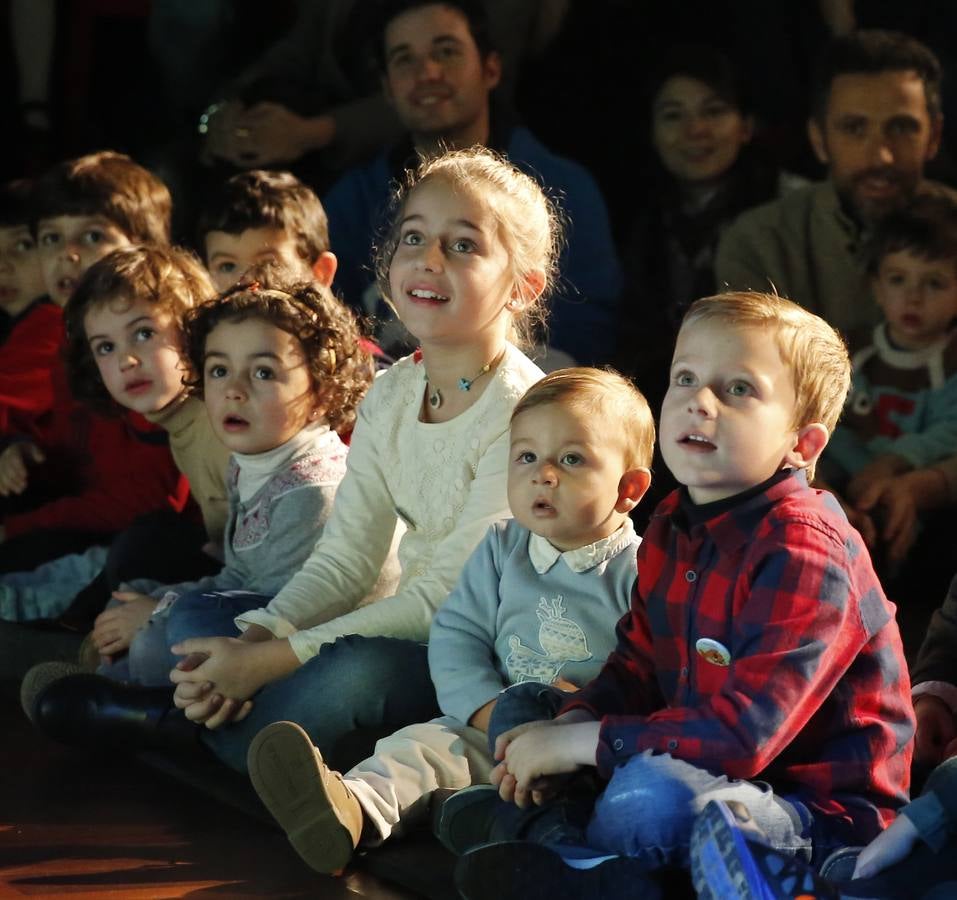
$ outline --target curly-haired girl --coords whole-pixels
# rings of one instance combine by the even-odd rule
[[[168,672],[176,661],[167,651],[166,620],[175,599],[188,594],[199,609],[217,610],[224,591],[274,594],[293,576],[311,552],[332,508],[336,489],[345,472],[347,449],[336,431],[351,430],[356,406],[372,380],[371,360],[360,344],[355,318],[324,288],[314,283],[285,284],[281,272],[267,270],[254,282],[246,282],[187,313],[183,324],[184,354],[189,370],[185,382],[203,397],[213,433],[232,453],[227,482],[230,512],[225,534],[225,565],[219,573],[191,582],[120,593],[122,616],[109,609],[98,619],[92,636],[100,653],[111,659],[100,671],[112,678],[144,684],[168,685]],[[126,657],[112,658],[128,650]]]

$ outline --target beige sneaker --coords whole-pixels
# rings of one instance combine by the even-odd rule
[[[264,804],[286,833],[292,845],[307,864],[316,871],[337,874],[349,863],[359,840],[363,824],[363,814],[359,803],[345,785],[340,774],[327,767],[305,731],[293,722],[276,722],[261,730],[251,743],[247,759],[248,770],[253,785]]]

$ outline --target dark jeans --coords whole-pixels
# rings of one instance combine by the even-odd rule
[[[287,677],[264,686],[253,698],[253,709],[244,720],[213,730],[203,730],[203,741],[227,766],[245,773],[248,747],[260,729],[274,722],[288,720],[300,724],[332,767],[344,772],[371,752],[376,739],[410,724],[427,721],[440,715],[428,668],[427,645],[401,639],[350,635],[322,648],[321,652]],[[190,636],[238,636],[233,620],[239,613],[265,605],[270,598],[243,592],[186,595],[178,599],[171,610],[167,630],[170,646]],[[358,732],[365,732],[366,738],[344,746]]]
[[[532,721],[553,719],[571,695],[557,688],[537,682],[523,682],[511,686],[500,694],[491,715],[487,732],[490,752],[494,754],[495,743],[498,736],[522,724]]]
[[[202,547],[206,540],[206,533],[202,525],[170,510],[163,510],[141,516],[128,528],[113,539],[105,567],[95,579],[80,590],[60,620],[65,626],[78,631],[89,631],[97,615],[104,610],[113,593],[122,583],[142,578],[173,584],[192,580],[221,571],[222,563],[203,552]]]

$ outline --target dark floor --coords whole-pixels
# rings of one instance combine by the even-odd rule
[[[385,900],[403,900],[423,894],[391,885],[370,873],[365,860],[338,879],[315,874],[302,863],[280,832],[134,759],[98,760],[50,742],[34,731],[20,711],[15,682],[0,683],[0,897],[69,895],[73,898],[242,897],[318,897],[330,900],[357,896]],[[446,875],[437,846],[421,841],[397,842],[375,864],[388,874],[408,868],[419,879]]]

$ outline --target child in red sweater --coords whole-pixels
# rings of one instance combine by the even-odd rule
[[[30,183],[22,180],[0,186],[0,436],[20,433],[34,438],[53,402],[51,372],[55,364],[61,336],[61,310],[47,298],[35,240],[30,227]]]
[[[0,572],[31,569],[48,560],[104,542],[143,513],[168,505],[181,506],[185,491],[166,444],[166,434],[136,414],[96,413],[75,401],[58,354],[51,376],[52,406],[48,421],[32,435],[17,435],[0,455],[0,495],[17,500],[3,502],[0,530]],[[62,308],[85,271],[108,252],[135,242],[168,243],[171,199],[163,182],[122,154],[101,152],[58,164],[38,181],[32,200],[42,274],[49,297]]]

